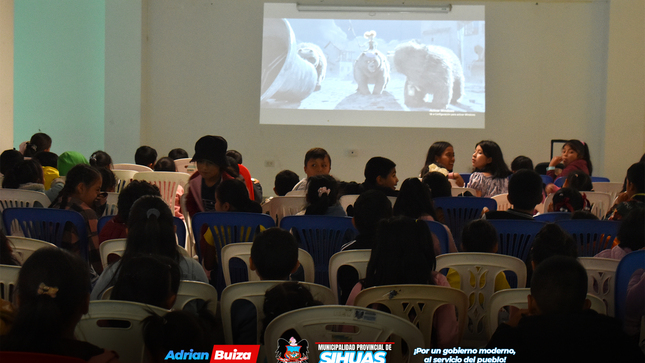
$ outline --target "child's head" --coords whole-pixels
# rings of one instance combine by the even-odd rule
[[[127,223],[128,232],[125,250],[122,261],[139,254],[153,254],[162,255],[178,261],[180,257],[177,247],[173,214],[163,199],[159,197],[146,195],[138,199],[131,207]]]
[[[18,151],[14,149],[9,149],[2,152],[0,156],[0,173],[4,175],[17,163],[24,160],[24,156]]]
[[[587,305],[586,300],[588,279],[586,270],[575,258],[563,256],[554,256],[545,260],[535,269],[531,281],[531,293],[528,298],[530,314],[538,315],[563,314],[581,312]]]
[[[227,142],[223,137],[219,136],[207,135],[199,139],[195,145],[195,153],[191,161],[196,162],[199,173],[207,182],[217,183],[221,176],[221,172],[229,170],[229,163],[226,156]]]
[[[78,152],[72,151],[66,151],[61,154],[58,159],[57,167],[60,176],[67,176],[67,173],[75,166],[79,164],[89,164],[84,156]]]
[[[239,212],[262,213],[262,208],[258,203],[250,199],[248,191],[244,182],[236,179],[231,179],[221,182],[216,191],[216,195],[215,210],[219,212]]]
[[[52,152],[46,151],[41,151],[34,155],[32,158],[38,160],[42,167],[48,167],[57,168],[58,160],[58,155]]]
[[[493,141],[487,140],[483,140],[476,144],[475,152],[472,157],[472,164],[475,170],[481,172],[486,172],[491,174],[493,178],[504,178],[511,174],[504,160],[501,149],[498,144]]]
[[[381,157],[373,157],[367,162],[364,170],[365,182],[370,188],[377,187],[381,187],[394,190],[398,182],[398,178],[396,176],[396,164],[389,159]]]
[[[300,179],[298,175],[294,172],[290,170],[283,170],[276,174],[274,185],[274,191],[277,196],[283,196],[290,192],[299,181]]]
[[[419,180],[419,178],[407,178],[402,184],[400,191],[393,208],[393,214],[397,216],[401,215],[416,219],[425,216],[430,216],[435,217],[435,213],[430,188]]]
[[[173,159],[169,157],[161,157],[155,164],[153,168],[154,171],[177,172],[175,163]]]
[[[176,149],[172,149],[168,154],[168,157],[173,158],[171,159],[175,160],[183,158],[188,158],[189,156],[187,152],[187,151],[182,148],[174,148]]]
[[[360,234],[375,234],[379,221],[385,219],[392,217],[393,211],[391,202],[387,196],[380,190],[369,190],[364,192],[358,197],[353,206],[354,210],[353,222]]]
[[[127,221],[130,210],[135,201],[146,195],[161,197],[160,191],[157,186],[145,181],[133,180],[119,193],[117,205],[119,218],[124,222]]]
[[[116,282],[110,296],[111,300],[131,301],[155,306],[166,309],[170,309],[174,304],[177,294],[180,282],[181,275],[179,266],[177,262],[167,257],[154,255],[151,254],[135,256],[122,262]]]
[[[251,266],[262,280],[288,280],[290,274],[294,272],[299,267],[298,256],[298,245],[293,235],[287,231],[277,227],[272,227],[256,235],[252,244],[250,260]]]
[[[439,141],[432,144],[428,150],[424,167],[421,172],[421,176],[424,176],[428,171],[427,167],[431,164],[436,164],[452,172],[454,166],[455,158],[454,150],[453,146],[449,143],[444,141]]]
[[[534,169],[532,160],[529,158],[525,156],[518,156],[512,161],[511,166],[511,171],[514,173],[520,170],[525,169],[533,170]]]
[[[320,301],[315,300],[313,296],[307,287],[295,281],[293,282],[287,282],[277,285],[266,291],[263,308],[264,315],[263,324],[262,341],[263,339],[264,331],[270,322],[280,315],[290,311],[296,310],[302,308],[323,305]]]
[[[39,162],[33,158],[29,160],[23,160],[12,167],[6,174],[2,182],[2,187],[10,189],[18,189],[21,185],[29,183],[37,183],[42,184],[44,181],[43,170]]]
[[[233,158],[236,164],[243,164],[243,159],[242,155],[239,151],[235,150],[229,150],[226,152],[226,156],[229,157]]]
[[[338,183],[335,178],[329,175],[317,175],[309,178],[308,180],[306,198],[308,204],[306,210],[306,215],[324,215],[329,207],[335,205],[338,201]]]
[[[102,180],[100,172],[95,168],[87,164],[78,164],[69,170],[67,174],[65,184],[58,196],[53,204],[60,199],[60,208],[65,209],[69,197],[73,197],[79,199],[88,206],[92,206],[94,202],[101,192]]]
[[[589,209],[589,202],[584,198],[580,192],[572,188],[561,188],[554,194],[552,202],[552,211],[557,212],[572,212]]]
[[[113,172],[109,169],[104,167],[100,167],[96,169],[100,172],[102,180],[101,188],[101,192],[114,192],[116,188],[116,177]]]
[[[152,168],[157,158],[157,152],[154,148],[147,146],[140,146],[135,153],[135,164],[146,166]]]
[[[592,181],[590,176],[583,171],[579,170],[574,170],[568,174],[564,183],[562,187],[567,187],[572,188],[581,192],[584,191],[593,191],[593,186]]]
[[[473,252],[496,253],[498,249],[498,235],[494,226],[486,220],[478,219],[470,222],[464,226],[462,234],[462,250],[465,252]]]
[[[547,258],[555,255],[576,258],[578,254],[576,242],[571,235],[570,235],[559,226],[555,224],[549,223],[544,226],[536,235],[532,244],[530,254],[530,258],[534,267],[538,265]]]
[[[617,238],[620,242],[620,248],[628,248],[634,251],[645,248],[645,212],[643,207],[635,206],[624,219],[623,217],[617,236]]]
[[[521,169],[512,175],[508,184],[508,200],[514,207],[516,209],[520,210],[533,211],[537,204],[541,203],[543,197],[542,192],[543,182],[539,174],[531,169]]]
[[[626,177],[626,190],[627,194],[631,197],[638,193],[645,193],[645,163],[635,163],[629,167]]]
[[[90,156],[89,161],[90,165],[96,167],[111,168],[113,163],[111,158],[109,154],[104,151],[99,150],[97,151],[96,151]]]
[[[330,156],[325,149],[321,148],[313,148],[308,150],[305,156],[304,163],[304,171],[308,178],[318,175],[327,175],[330,173],[331,165],[331,160]]]
[[[37,153],[41,151],[49,151],[51,147],[52,141],[51,137],[44,133],[36,133],[31,137],[30,141],[26,143],[26,148],[24,154],[25,157],[32,157]]]
[[[174,310],[162,316],[153,313],[143,320],[143,337],[145,346],[151,357],[151,362],[158,363],[165,362],[165,358],[169,351],[178,352],[182,351],[187,352],[191,351],[196,352],[211,352],[214,342],[211,338],[211,333],[209,328],[204,323],[202,316],[197,316],[192,312],[180,310]]]
[[[452,197],[452,187],[447,177],[441,173],[436,171],[425,174],[423,178],[422,182],[430,187],[432,198],[445,197]]]
[[[586,161],[590,176],[592,173],[592,163],[591,163],[588,145],[583,141],[575,139],[571,139],[564,144],[562,148],[562,162],[566,168],[570,163],[580,159]]]

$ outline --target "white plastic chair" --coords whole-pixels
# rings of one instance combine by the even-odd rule
[[[0,298],[1,298],[7,301],[13,301],[13,293],[14,293],[20,270],[21,266],[0,265]]]
[[[339,202],[342,207],[344,211],[346,211],[348,206],[353,205],[358,197],[359,197],[359,194],[348,194],[340,197]]]
[[[543,213],[548,213],[549,211],[548,209],[551,204],[552,204],[553,200],[554,193],[548,194],[544,201],[543,206]],[[539,209],[538,210],[539,212]]]
[[[454,197],[464,193],[468,191],[469,192],[474,196],[475,196],[476,198],[477,194],[476,190],[472,188],[460,187],[452,187],[451,190],[452,196]]]
[[[88,313],[82,317],[75,330],[75,334],[78,339],[118,353],[120,362],[127,363],[136,363],[148,361],[146,350],[144,345],[141,322],[152,312],[162,316],[170,311],[154,306],[124,301],[104,300],[90,301]],[[105,327],[97,324],[98,320],[111,320],[126,321],[131,324],[126,328],[110,326]]]
[[[108,254],[115,254],[119,256],[122,256],[125,250],[126,246],[126,241],[125,237],[120,239],[112,239],[104,241],[99,245],[99,252],[102,265],[104,269],[108,266]]]
[[[189,182],[190,175],[186,173],[174,172],[137,172],[132,179],[146,181],[157,186],[159,188],[162,197],[171,210],[174,211],[176,194],[179,185],[184,185]]]
[[[595,215],[601,220],[605,215],[611,206],[613,200],[609,193],[597,192],[581,192],[581,194],[585,194],[587,198],[592,205],[591,213]]]
[[[105,212],[104,210],[103,216],[112,216],[118,214],[118,199],[119,193],[113,192],[108,192],[107,194],[106,205]]]
[[[465,293],[459,290],[448,287],[432,285],[387,285],[368,288],[360,292],[355,298],[354,306],[367,307],[373,304],[381,304],[387,307],[391,313],[410,322],[420,330],[424,337],[424,347],[431,347],[434,313],[439,307],[446,304],[454,305],[457,310],[459,343],[466,327],[468,299]]]
[[[385,342],[392,341],[391,336],[396,335],[406,342],[408,348],[407,355],[403,355],[402,348],[403,344],[393,343],[391,351],[387,351],[385,362],[422,362],[427,355],[421,354],[413,355],[414,349],[426,346],[422,334],[414,325],[405,319],[383,312],[371,309],[347,306],[316,306],[294,310],[283,314],[275,318],[268,326],[265,333],[265,351],[267,357],[271,357],[271,362],[276,356],[276,349],[279,338],[288,330],[294,329],[300,337],[307,340],[309,353],[308,357],[310,362],[317,362],[322,351],[319,351],[317,342],[340,342],[344,343]],[[353,332],[341,331],[336,331],[329,329],[329,325],[336,326],[354,327]]]
[[[601,192],[610,194],[611,201],[613,202],[618,195],[621,191],[624,183],[616,182],[593,182],[593,188],[594,192]]]
[[[262,209],[263,213],[267,213],[275,220],[277,225],[282,218],[286,216],[296,215],[299,212],[306,206],[306,198],[303,196],[280,196],[278,197],[274,197],[262,205]]]
[[[58,248],[57,246],[49,242],[44,241],[25,237],[7,236],[14,246],[12,247],[14,256],[18,261],[22,265],[34,251],[44,247],[49,247]]]
[[[232,311],[231,309],[233,302],[240,299],[249,301],[255,306],[257,313],[257,323],[258,329],[257,340],[259,343],[261,322],[264,318],[263,305],[266,291],[279,284],[287,282],[288,281],[271,281],[265,280],[263,281],[254,281],[238,283],[227,286],[221,294],[220,305],[224,335],[226,344],[233,344],[233,332],[231,316]],[[302,285],[309,289],[315,299],[326,305],[331,305],[335,303],[335,299],[333,294],[330,289],[324,286],[305,282],[298,282]]]
[[[509,289],[498,291],[491,296],[487,318],[488,322],[487,325],[488,339],[492,336],[497,328],[499,320],[498,313],[504,306],[512,306],[521,309],[528,309],[528,301],[527,297],[530,293],[530,288],[519,288],[517,289]],[[587,294],[587,299],[589,299],[591,303],[591,309],[601,314],[606,314],[606,308],[604,302],[594,295]]]
[[[491,297],[495,291],[495,278],[502,271],[513,271],[517,277],[517,287],[522,288],[526,286],[526,265],[521,259],[506,255],[491,253],[463,253],[451,253],[439,255],[436,259],[437,265],[435,270],[439,271],[445,268],[451,268],[459,273],[460,281],[460,290],[470,297],[472,296],[468,310],[469,325],[463,339],[477,345],[481,345],[487,342],[486,318]],[[480,285],[482,276],[486,276],[484,286]],[[474,278],[475,286],[470,285]]]
[[[371,250],[369,249],[360,250],[355,250],[341,251],[334,254],[329,261],[329,275],[330,287],[336,298],[337,303],[339,301],[338,288],[338,271],[341,266],[352,266],[358,273],[358,278],[361,279],[365,278],[367,265],[371,255]]]
[[[113,164],[113,171],[116,170],[130,170],[139,172],[152,171],[154,170],[146,166],[136,164],[126,163],[120,163],[118,164]]]
[[[192,219],[188,211],[186,203],[187,198],[189,191],[189,184],[187,183],[184,187],[184,194],[180,198],[180,205],[182,213],[184,217],[184,221],[187,227],[187,240],[185,244],[185,249],[190,257],[195,256],[195,241],[192,229]]]
[[[4,189],[0,189],[0,212],[7,208],[40,207],[46,208],[52,203],[44,193],[36,191],[17,189]]]
[[[241,260],[246,264],[249,281],[260,281],[260,279],[255,271],[250,270],[249,256],[250,257],[252,242],[240,242],[238,243],[232,243],[224,246],[221,251],[222,257],[222,265],[226,286],[231,285],[231,280],[229,266],[231,258],[237,258]],[[314,282],[315,272],[314,261],[310,254],[304,250],[299,248],[298,251],[298,259],[304,271],[305,282]]]
[[[505,211],[513,207],[508,200],[508,193],[505,193],[497,195],[490,197],[493,199],[497,202],[497,211]]]
[[[195,171],[197,170],[196,163],[197,162],[191,162],[192,158],[182,158],[174,160],[177,171],[179,172],[191,174]]]
[[[609,316],[614,316],[615,310],[615,305],[614,301],[615,295],[615,277],[617,268],[620,260],[604,258],[590,257],[579,257],[578,260],[586,269],[588,277],[588,293],[597,297],[602,301],[605,306]]]
[[[190,281],[184,280],[180,282],[176,300],[171,310],[182,310],[185,306],[185,305],[191,301],[201,299],[199,300],[210,301],[208,305],[208,309],[212,314],[214,318],[217,313],[217,307],[218,297],[217,290],[212,286],[206,283],[195,281]]]
[[[117,183],[115,191],[116,193],[120,193],[122,189],[130,183],[137,171],[133,170],[118,170],[114,169],[116,170],[112,170],[117,180]]]

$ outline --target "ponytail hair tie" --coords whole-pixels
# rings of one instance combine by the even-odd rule
[[[56,298],[56,293],[60,290],[56,287],[50,287],[44,284],[45,283],[40,283],[37,292],[38,295],[47,295],[51,297],[52,298]]]
[[[151,215],[155,215],[158,219],[160,216],[160,211],[158,209],[154,208],[149,208],[146,214],[147,218],[150,218]]]
[[[582,145],[585,146],[586,146],[586,143],[582,140],[579,139],[578,141],[581,142]]]
[[[330,190],[326,187],[323,186],[318,189],[318,196],[321,197],[322,197],[323,194],[329,195],[330,194]]]

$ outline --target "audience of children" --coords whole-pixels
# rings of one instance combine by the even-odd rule
[[[444,141],[439,141],[432,144],[428,150],[424,166],[421,170],[420,177],[424,177],[428,173],[438,171],[454,182],[459,187],[464,187],[464,181],[460,174],[453,172],[453,169],[455,161],[455,155],[453,146],[449,143]]]
[[[508,177],[511,173],[504,160],[501,149],[498,144],[493,141],[485,140],[476,144],[475,152],[472,157],[472,164],[474,171],[471,175],[468,183],[465,187],[476,189],[478,197],[489,197],[508,192]]]
[[[329,175],[317,175],[309,178],[307,186],[306,200],[307,202],[306,209],[297,214],[312,215],[341,216],[346,216],[346,213],[339,203],[338,196],[338,183],[335,178]]]
[[[295,186],[300,180],[299,176],[294,172],[290,170],[281,170],[275,177],[273,190],[277,196],[285,196],[288,192],[292,191]]]
[[[135,160],[135,164],[139,165],[146,166],[152,169],[157,159],[157,151],[153,148],[149,146],[140,146],[136,151],[134,156]]]
[[[291,191],[301,191],[301,194],[306,193],[307,187],[307,182],[308,178],[318,175],[329,175],[331,168],[331,157],[325,149],[317,147],[307,151],[304,161],[304,170],[306,177],[299,181]]]
[[[485,219],[519,219],[532,220],[535,213],[535,206],[542,202],[542,179],[535,171],[528,169],[521,169],[511,175],[508,185],[508,193],[507,198],[512,207],[505,211],[489,211],[482,217]]]

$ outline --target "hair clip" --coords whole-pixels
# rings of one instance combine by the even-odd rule
[[[55,298],[56,294],[59,290],[58,288],[54,287],[50,287],[44,284],[45,283],[40,283],[37,292],[38,295],[47,295],[51,297],[51,298]]]
[[[149,208],[146,214],[147,218],[150,218],[151,215],[155,215],[158,219],[160,217],[160,213],[158,209],[154,208]]]
[[[323,186],[318,189],[318,196],[320,197],[324,194],[330,195],[330,190],[326,187]]]

